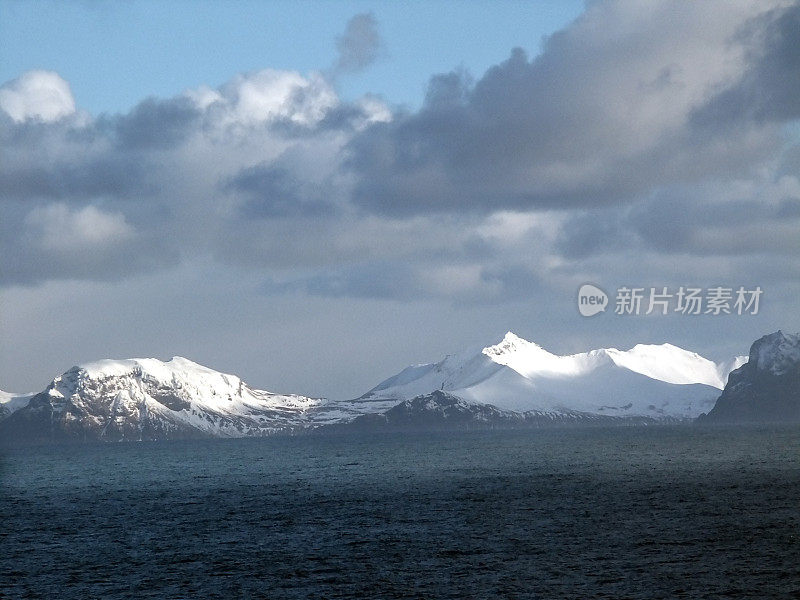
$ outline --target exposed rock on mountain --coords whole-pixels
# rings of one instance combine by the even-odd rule
[[[752,344],[747,363],[730,373],[727,384],[712,410],[700,420],[706,423],[800,423],[800,334],[785,334],[780,331],[764,336]]]

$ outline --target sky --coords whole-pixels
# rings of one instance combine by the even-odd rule
[[[339,399],[356,397],[409,364],[440,360],[445,354],[496,343],[509,330],[558,354],[666,341],[721,361],[747,352],[752,341],[772,330],[800,331],[800,4],[783,0],[539,2],[36,2],[0,1],[0,390],[37,391],[72,365],[103,358],[184,356],[262,388]],[[588,282],[607,294],[607,309],[587,318],[579,312],[578,289]],[[703,301],[700,315],[681,310],[682,294],[692,288]],[[625,289],[643,290],[640,311],[625,302]],[[648,312],[649,299],[668,298]]]

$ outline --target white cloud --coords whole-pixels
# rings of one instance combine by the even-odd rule
[[[25,73],[19,77],[0,86],[0,108],[5,112],[16,122],[20,122],[30,119],[37,119],[47,122],[55,121],[75,113],[75,102],[68,82],[52,71],[34,70]]]
[[[26,224],[29,228],[29,232],[36,240],[39,246],[48,250],[79,250],[105,246],[128,240],[135,234],[121,213],[105,213],[94,206],[88,206],[78,209],[71,209],[63,203],[56,203],[33,209],[26,218]]]
[[[338,104],[338,97],[330,85],[321,75],[314,73],[305,78],[297,72],[266,69],[258,72],[238,75],[218,92],[204,88],[187,92],[187,96],[193,99],[200,109],[217,110],[222,123],[249,125],[284,119],[303,125],[310,125],[322,119],[329,110]]]
[[[393,116],[391,111],[387,105],[375,96],[366,96],[357,103],[365,115],[365,124],[381,122],[390,122]]]

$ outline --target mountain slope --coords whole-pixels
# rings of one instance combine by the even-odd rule
[[[0,439],[5,442],[41,443],[71,440],[129,440],[198,437],[235,437],[251,435],[264,435],[306,427],[314,415],[324,419],[326,401],[295,395],[281,395],[251,388],[235,376],[216,372],[179,356],[167,362],[150,359],[106,360],[74,367],[52,381],[45,390],[31,397],[27,404],[0,422]]]
[[[671,345],[638,345],[626,352],[611,348],[564,356],[556,355],[509,332],[499,343],[482,349],[449,356],[438,363],[409,367],[375,387],[361,397],[361,402],[388,399],[405,400],[437,390],[443,390],[470,402],[494,405],[502,409],[514,411],[573,412],[620,417],[693,418],[710,409],[727,376],[725,365],[719,365],[696,354]]]
[[[30,399],[34,394],[17,394],[5,392],[0,389],[0,420],[1,420],[9,416],[15,411],[25,407],[28,403]]]
[[[625,425],[654,423],[655,419],[647,417],[619,417],[587,414],[572,411],[544,412],[534,410],[521,412],[502,409],[490,404],[477,404],[440,390],[418,396],[404,401],[381,413],[364,414],[338,427],[343,430],[388,430],[411,431],[440,430],[523,429],[554,426],[585,425]]]
[[[713,408],[701,421],[709,423],[800,423],[800,334],[785,334],[779,330],[755,341],[751,346],[748,362],[731,373],[726,386]]]

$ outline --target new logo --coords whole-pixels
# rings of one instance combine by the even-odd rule
[[[596,286],[588,283],[582,285],[578,291],[578,309],[581,315],[585,317],[590,317],[604,311],[608,304],[608,296],[603,290]]]

